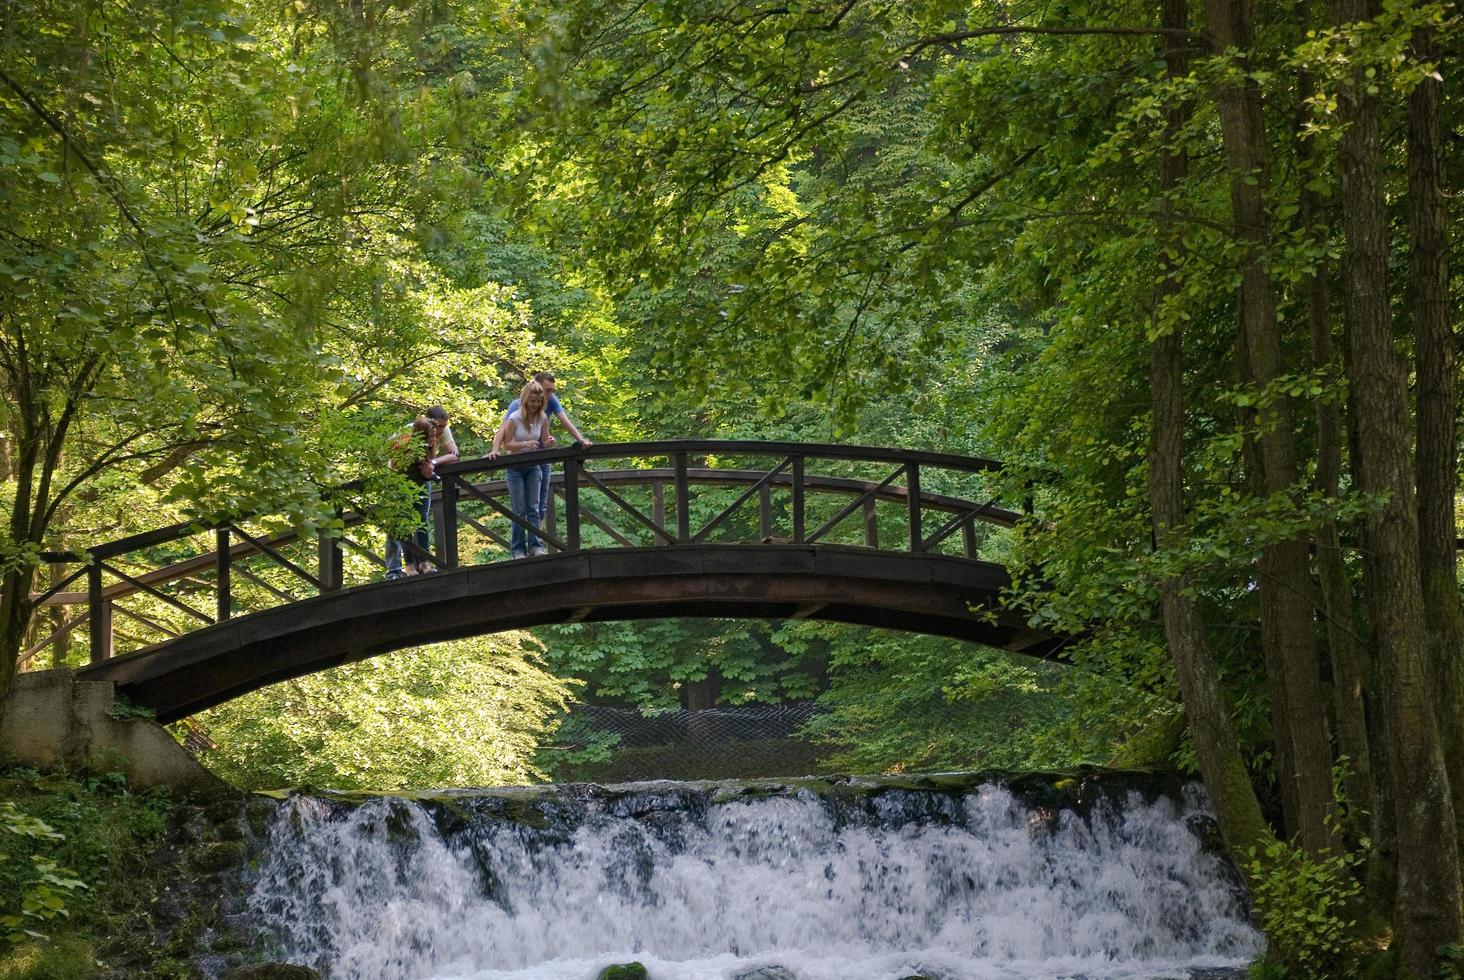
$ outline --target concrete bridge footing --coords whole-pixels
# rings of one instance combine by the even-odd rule
[[[235,792],[194,758],[161,725],[144,717],[118,717],[114,685],[110,682],[78,680],[69,668],[21,673],[15,679],[0,719],[0,761],[33,767],[37,769],[95,773],[122,772],[132,787],[142,789],[166,785],[181,795],[212,797]]]

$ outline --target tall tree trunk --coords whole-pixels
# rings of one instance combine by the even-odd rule
[[[29,595],[34,577],[34,567],[27,566],[19,568],[7,568],[0,578],[0,624],[0,720],[3,720],[6,700],[18,670],[18,663],[32,611]]]
[[[1443,84],[1440,78],[1425,77],[1410,95],[1408,103],[1408,181],[1411,306],[1415,343],[1417,434],[1417,479],[1421,573],[1430,651],[1438,697],[1437,704],[1457,820],[1464,821],[1464,684],[1464,611],[1460,608],[1454,500],[1458,458],[1457,436],[1456,341],[1450,322],[1449,245],[1442,107]],[[1414,34],[1411,56],[1420,63],[1437,61],[1432,32],[1422,29]]]
[[[1208,647],[1199,608],[1190,593],[1190,577],[1186,574],[1162,582],[1162,612],[1167,643],[1174,665],[1201,773],[1211,796],[1225,841],[1243,868],[1248,848],[1262,844],[1271,837],[1239,750],[1216,664]],[[1182,338],[1178,319],[1165,327],[1162,314],[1164,303],[1179,292],[1175,258],[1182,246],[1175,228],[1173,196],[1185,178],[1188,159],[1178,143],[1190,109],[1183,101],[1167,107],[1165,117],[1165,149],[1160,158],[1161,217],[1158,235],[1161,272],[1156,291],[1156,335],[1151,348],[1151,386],[1153,429],[1149,454],[1149,497],[1156,546],[1164,549],[1179,543],[1184,522],[1183,467],[1184,428]],[[1188,0],[1161,0],[1162,26],[1178,33],[1165,34],[1164,55],[1169,74],[1177,78],[1189,72],[1182,33],[1188,29]]]
[[[6,700],[18,670],[20,657],[33,611],[30,594],[36,568],[17,556],[17,560],[6,564],[0,576],[0,722],[6,710]],[[20,546],[32,542],[31,503],[34,470],[40,457],[39,442],[33,427],[25,425],[18,434],[16,453],[17,469],[8,532],[12,546]]]
[[[1399,876],[1393,922],[1400,977],[1432,976],[1438,946],[1456,940],[1460,931],[1460,872],[1453,804],[1442,739],[1427,688],[1437,680],[1429,669],[1413,466],[1409,449],[1412,441],[1405,362],[1393,346],[1387,259],[1387,224],[1378,94],[1369,91],[1365,64],[1358,63],[1339,93],[1338,117],[1344,128],[1338,152],[1344,211],[1345,356],[1349,383],[1349,413],[1355,432],[1354,472],[1359,489],[1384,501],[1366,519],[1364,531],[1365,570],[1378,653],[1378,672],[1388,735],[1388,757],[1394,781]],[[1333,0],[1334,18],[1345,27],[1379,14],[1378,0]]]
[[[1309,542],[1302,534],[1265,546],[1258,566],[1262,635],[1270,662],[1278,665],[1283,676],[1272,685],[1284,700],[1290,738],[1289,771],[1278,771],[1278,778],[1293,780],[1296,812],[1288,814],[1288,827],[1307,851],[1315,855],[1335,844],[1329,818],[1332,812],[1331,746],[1321,680],[1313,606]],[[1259,91],[1252,82],[1237,80],[1220,85],[1217,95],[1236,235],[1245,244],[1238,301],[1238,333],[1246,354],[1241,360],[1252,384],[1263,391],[1284,373],[1274,291],[1265,260],[1270,228],[1264,200],[1266,162],[1264,125]],[[1299,481],[1293,413],[1287,397],[1272,391],[1261,402],[1256,412],[1263,488],[1268,496],[1295,494]],[[1244,59],[1254,40],[1254,10],[1251,0],[1205,0],[1207,28],[1216,55],[1235,49]]]
[[[1338,745],[1348,761],[1348,774],[1344,787],[1350,806],[1371,821],[1377,815],[1364,694],[1367,683],[1367,651],[1360,639],[1352,585],[1345,565],[1337,522],[1329,518],[1314,533],[1314,554],[1333,682],[1332,699]],[[1319,257],[1317,266],[1303,283],[1313,368],[1325,377],[1337,374],[1327,252],[1328,232],[1324,197],[1314,184],[1323,174],[1313,139],[1301,134],[1308,112],[1299,104],[1295,143],[1300,185],[1299,220],[1309,243]],[[1342,459],[1342,427],[1333,392],[1325,392],[1312,401],[1317,445],[1315,488],[1331,500],[1340,494]],[[1315,94],[1315,82],[1304,68],[1296,79],[1300,100]],[[1313,24],[1312,0],[1297,0],[1298,23]],[[1352,828],[1352,844],[1365,828],[1360,824]],[[1370,829],[1372,840],[1379,840],[1375,824]]]

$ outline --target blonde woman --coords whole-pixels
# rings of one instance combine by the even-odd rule
[[[509,413],[495,434],[488,459],[497,459],[500,455],[527,452],[553,445],[553,438],[549,435],[546,392],[538,381],[530,381],[521,391],[517,409]],[[541,518],[540,509],[542,470],[538,464],[508,467],[505,472],[512,510],[534,528],[538,528]],[[514,522],[511,532],[511,557],[515,559],[546,554],[546,550],[535,533]]]

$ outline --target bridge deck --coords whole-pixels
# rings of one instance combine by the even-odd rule
[[[356,484],[335,491],[338,517],[325,531],[283,529],[257,517],[163,528],[51,560],[82,565],[35,601],[84,608],[28,653],[87,623],[93,663],[84,675],[114,680],[132,701],[174,719],[266,684],[390,650],[479,633],[558,622],[678,616],[810,617],[958,637],[1038,656],[1051,656],[1065,640],[1030,629],[999,604],[1007,572],[978,556],[988,531],[1013,527],[1023,515],[1000,506],[999,464],[989,460],[869,447],[708,440],[571,447],[443,467],[434,507],[434,545],[411,557],[434,564],[439,573],[393,582],[368,582],[382,560],[348,534],[372,523],[376,506]],[[543,558],[505,562],[508,530],[526,521],[508,506],[501,469],[535,462],[562,462],[541,534],[553,553]],[[159,642],[114,629],[114,620],[153,635]],[[626,460],[630,467],[596,470],[591,461]],[[118,636],[129,639],[134,651],[114,657]],[[86,592],[64,591],[84,575]]]
[[[669,547],[582,552],[452,570],[396,582],[382,582],[322,596],[208,627],[174,640],[81,669],[84,678],[113,681],[132,703],[152,708],[164,722],[174,720],[265,685],[401,648],[486,633],[555,623],[688,616],[819,619],[906,630],[969,640],[1033,656],[1050,657],[1061,647],[1062,639],[1028,629],[1019,618],[998,609],[998,597],[1008,578],[1000,565],[954,558],[930,558],[824,545],[674,545]]]

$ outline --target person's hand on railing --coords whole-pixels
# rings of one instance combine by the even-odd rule
[[[497,460],[501,454],[499,450],[494,449],[486,454],[485,458],[491,461]]]

